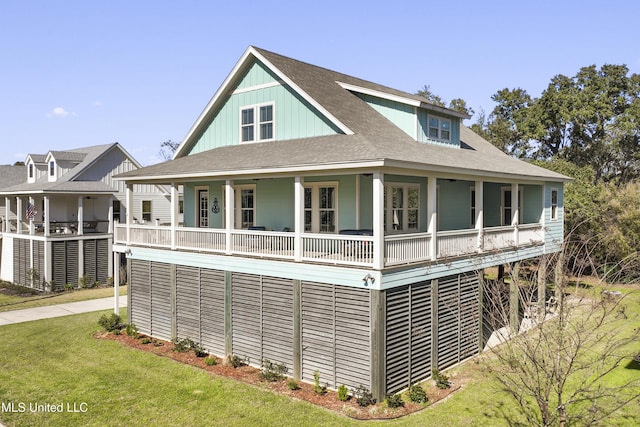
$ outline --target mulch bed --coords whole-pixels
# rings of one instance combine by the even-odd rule
[[[96,338],[117,341],[129,347],[148,352],[202,369],[212,374],[234,379],[247,384],[251,384],[293,398],[303,400],[318,406],[355,419],[388,419],[401,417],[422,410],[445,398],[461,388],[463,378],[453,380],[451,388],[439,389],[430,381],[422,384],[425,390],[429,400],[426,404],[413,403],[405,399],[404,407],[396,408],[389,408],[384,402],[366,407],[360,407],[353,396],[346,402],[338,401],[336,391],[329,390],[324,394],[320,395],[315,392],[313,384],[298,382],[299,389],[291,390],[288,385],[288,379],[272,382],[261,380],[259,376],[260,369],[246,365],[236,368],[217,357],[217,365],[210,366],[206,365],[204,357],[197,357],[193,351],[183,352],[174,351],[174,344],[170,342],[147,337],[143,334],[136,338],[126,335],[123,330],[120,335],[104,332],[100,332],[95,335]],[[151,342],[143,345],[143,338],[148,338]]]

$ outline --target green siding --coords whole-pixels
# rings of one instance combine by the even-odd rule
[[[475,183],[467,181],[451,181],[444,179],[438,179],[438,197],[437,206],[438,214],[438,231],[466,229],[472,228],[471,223],[471,188]]]
[[[548,253],[560,250],[564,237],[563,223],[564,219],[564,206],[563,183],[546,183],[544,190],[544,213],[545,235],[545,242],[546,252]],[[558,189],[558,197],[557,220],[551,220],[551,189]]]
[[[229,95],[215,115],[208,127],[190,149],[189,154],[192,154],[224,146],[240,144],[240,111],[243,107],[274,102],[274,120],[275,124],[274,137],[278,140],[284,140],[329,135],[341,132],[314,107],[296,93],[287,85],[282,82],[275,86],[264,87]],[[276,76],[271,74],[260,62],[256,62],[247,71],[236,87],[244,90],[256,86],[277,82]]]
[[[416,127],[415,108],[409,105],[389,100],[379,98],[363,94],[357,94],[357,96],[366,102],[371,107],[377,111],[410,136],[415,139],[416,137]]]
[[[447,118],[451,120],[451,143],[449,144],[443,143],[439,141],[435,141],[429,138],[428,137],[428,115],[431,114],[428,110],[420,109],[418,111],[417,142],[426,142],[438,144],[458,146],[460,145],[460,119],[458,118],[444,115],[434,114],[435,116]]]
[[[492,183],[484,182],[483,191],[484,196],[483,200],[484,214],[484,226],[488,227],[501,226],[501,221],[500,211],[501,203],[501,188],[506,184],[498,183]]]
[[[523,224],[537,223],[541,221],[543,212],[542,188],[541,186],[525,185],[523,189]]]

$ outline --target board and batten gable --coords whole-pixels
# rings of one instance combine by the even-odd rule
[[[256,60],[241,77],[239,82],[228,96],[214,116],[207,128],[188,151],[187,155],[225,146],[240,144],[240,116],[242,108],[269,103],[273,103],[274,125],[274,140],[284,140],[331,135],[342,132],[325,117],[320,112],[285,83],[279,80],[275,74],[260,62]]]
[[[544,188],[544,216],[545,240],[545,252],[550,253],[562,250],[562,246],[564,238],[564,200],[563,183],[559,182],[547,182]],[[552,192],[557,190],[557,197],[556,216],[552,219]]]

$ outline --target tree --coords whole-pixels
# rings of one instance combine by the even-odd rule
[[[170,139],[161,143],[161,147],[158,155],[162,160],[167,161],[172,159],[173,155],[178,147],[180,143],[173,141]]]
[[[439,96],[434,94],[431,90],[429,85],[424,85],[422,89],[418,90],[416,94],[424,97],[431,103],[437,106],[446,107],[445,101]]]
[[[491,349],[490,369],[503,388],[516,403],[529,425],[546,426],[591,425],[600,423],[624,406],[640,398],[640,378],[633,374],[625,376],[614,372],[624,364],[632,363],[637,350],[630,345],[640,338],[639,330],[628,325],[637,324],[638,318],[628,318],[625,298],[614,293],[602,294],[580,285],[581,281],[569,282],[564,279],[564,274],[556,274],[555,297],[547,299],[538,297],[536,276],[524,281],[515,268],[509,280],[518,284],[515,302],[524,308],[524,320],[514,329],[527,330],[514,336],[508,328],[501,329],[499,335],[503,342]],[[505,303],[504,294],[495,282],[485,281],[483,288],[485,313],[492,313],[491,324],[505,324],[513,321],[514,308]],[[559,253],[558,257],[542,259],[538,271],[542,285],[546,283],[549,269],[555,262],[559,273],[563,270],[562,260],[569,257]]]

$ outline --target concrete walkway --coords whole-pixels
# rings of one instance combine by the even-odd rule
[[[45,306],[4,312],[0,312],[0,326],[5,325],[31,321],[83,313],[106,310],[109,309],[113,310],[114,306],[114,297],[103,298]],[[127,297],[123,295],[119,299],[119,307],[127,307]]]

